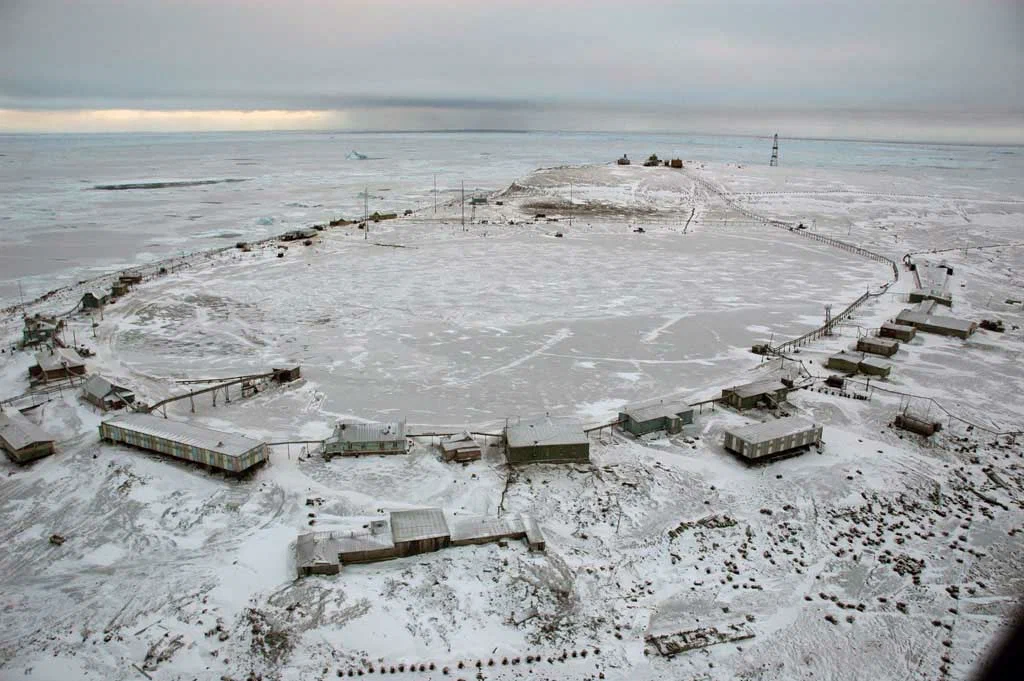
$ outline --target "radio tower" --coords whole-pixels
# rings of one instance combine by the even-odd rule
[[[777,132],[774,136],[773,141],[772,153],[770,161],[770,167],[774,167],[778,166],[778,135]]]
[[[832,319],[832,305],[828,303],[825,307],[825,330],[824,334],[827,336],[832,336],[832,328],[833,324]]]

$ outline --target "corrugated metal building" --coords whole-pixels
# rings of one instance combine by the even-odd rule
[[[18,463],[24,463],[53,454],[55,440],[15,409],[0,410],[0,448],[5,450],[9,458]]]
[[[589,438],[579,424],[561,423],[553,422],[548,416],[530,419],[523,419],[514,424],[510,423],[505,430],[506,457],[509,464],[543,463],[589,463]]]
[[[46,349],[36,353],[35,357],[37,364],[29,369],[30,379],[39,382],[44,382],[63,379],[75,376],[82,376],[86,374],[86,365],[81,356],[74,349],[59,347]]]
[[[750,461],[767,460],[791,453],[799,449],[820,443],[823,430],[821,426],[800,418],[790,417],[764,423],[726,430],[724,442],[726,448]]]
[[[264,442],[238,435],[226,433],[190,424],[173,421],[143,413],[131,413],[115,417],[100,424],[99,431],[101,439],[132,446],[200,464],[234,474],[242,473],[269,459],[269,446]]]
[[[482,450],[480,446],[468,431],[465,431],[461,434],[443,438],[440,444],[440,448],[445,461],[466,462],[478,460],[482,457]]]
[[[457,546],[483,544],[508,539],[525,539],[531,551],[543,551],[545,547],[544,537],[537,523],[532,517],[523,515],[507,515],[500,518],[490,518],[458,516],[451,519],[451,546]]]
[[[631,407],[619,412],[618,419],[621,423],[621,428],[637,436],[641,436],[654,432],[663,430],[670,434],[680,433],[684,425],[692,424],[694,411],[692,407],[680,402],[662,403],[643,406]]]
[[[339,560],[344,564],[349,564],[387,560],[398,556],[393,539],[389,521],[383,518],[376,518],[371,520],[358,530],[345,533],[336,532],[332,535],[337,543]]]
[[[753,408],[763,403],[768,404],[780,402],[785,399],[788,389],[781,381],[774,379],[768,379],[722,389],[721,399],[731,406],[739,410],[744,410]]]
[[[895,354],[899,349],[900,345],[898,341],[893,339],[880,337],[863,337],[858,339],[856,349],[859,351],[889,357]]]
[[[134,403],[135,399],[134,393],[128,389],[115,384],[98,374],[95,374],[88,379],[83,387],[82,395],[85,400],[106,411],[120,409]]]
[[[343,421],[336,425],[334,432],[324,443],[324,456],[329,459],[335,456],[346,456],[396,454],[403,454],[407,452],[406,425],[404,421],[392,423],[370,423]]]
[[[398,556],[406,556],[435,551],[447,547],[450,543],[451,535],[442,510],[437,508],[415,509],[417,510],[394,511],[390,513],[390,522],[395,551]]]
[[[881,337],[892,338],[905,342],[908,342],[914,338],[916,334],[916,329],[912,326],[885,322],[880,328],[879,334]]]

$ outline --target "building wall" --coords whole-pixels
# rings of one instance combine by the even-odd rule
[[[394,441],[370,441],[368,442],[329,442],[324,449],[325,455],[329,457],[338,456],[375,455],[392,454],[403,454],[407,452],[405,441],[398,442]]]
[[[638,421],[625,414],[620,414],[620,420],[625,419],[625,423],[623,425],[624,429],[633,434],[639,436],[666,429],[666,417],[659,417],[643,421]]]
[[[834,370],[848,372],[854,372],[858,371],[858,364],[843,359],[833,358],[830,357],[827,362],[826,367]]]
[[[898,351],[898,345],[888,346],[884,344],[879,344],[874,342],[869,338],[860,338],[857,344],[857,350],[883,356],[891,356]]]
[[[859,370],[864,374],[887,377],[890,373],[891,369],[889,367],[881,368],[877,368],[869,366],[863,363],[859,364]]]
[[[894,338],[905,342],[912,340],[915,334],[913,327],[906,331],[902,331],[897,329],[886,328],[884,327],[880,329],[879,335],[882,337]]]
[[[822,431],[820,427],[757,443],[748,442],[729,433],[726,434],[725,447],[749,459],[760,459],[785,453],[795,449],[817,443],[820,439]]]
[[[547,462],[552,463],[589,462],[589,443],[558,445],[542,445],[522,447],[506,447],[506,457],[508,462],[512,464]]]
[[[413,541],[403,542],[396,542],[395,547],[395,555],[402,557],[437,551],[447,547],[450,543],[450,537],[444,536]]]
[[[24,463],[54,454],[54,442],[48,442],[36,443],[20,449],[15,449],[10,447],[4,442],[0,442],[3,446],[1,448],[7,451],[9,458],[19,463]]]
[[[398,557],[399,554],[395,548],[381,548],[383,549],[343,552],[339,554],[340,561],[345,564],[349,564],[387,560]]]
[[[205,465],[232,473],[241,473],[269,458],[269,446],[262,444],[246,452],[240,457],[225,456],[221,453],[142,433],[120,427],[115,424],[101,423],[100,428],[101,438],[168,455],[175,458]]]

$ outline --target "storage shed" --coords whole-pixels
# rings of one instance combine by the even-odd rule
[[[509,464],[542,463],[589,463],[589,438],[579,424],[555,423],[548,417],[530,419],[523,419],[506,427],[504,435],[506,447],[506,457]]]
[[[829,357],[826,363],[826,367],[833,370],[851,374],[857,372],[862,356],[844,351],[833,355]]]
[[[232,474],[242,473],[269,459],[269,447],[265,442],[234,434],[226,433],[191,424],[173,421],[143,413],[131,413],[118,416],[100,424],[99,431],[101,439],[168,455],[183,460],[200,464]]]
[[[97,296],[94,292],[88,291],[82,295],[80,303],[82,310],[89,310],[101,308],[101,306],[106,298],[102,296]]]
[[[73,377],[86,375],[86,365],[81,356],[74,349],[59,347],[46,349],[36,353],[36,365],[29,368],[30,379],[36,382],[45,382]]]
[[[727,429],[725,433],[724,444],[727,449],[750,461],[764,461],[795,453],[798,449],[820,444],[823,430],[822,426],[799,418],[789,417],[773,421],[736,428]]]
[[[879,337],[892,338],[905,342],[908,342],[914,338],[916,334],[916,330],[913,326],[887,322],[882,324],[879,331]]]
[[[675,403],[660,403],[628,408],[618,413],[620,427],[636,436],[640,436],[663,430],[670,434],[675,434],[681,432],[683,426],[693,423],[694,408],[680,402]]]
[[[0,410],[0,446],[7,454],[9,458],[17,463],[24,463],[50,455],[54,453],[54,438],[48,435],[17,410],[13,409]]]
[[[346,532],[335,532],[331,534],[337,544],[338,556],[342,564],[349,564],[380,561],[397,557],[389,520],[382,518],[376,518],[370,520],[357,530]]]
[[[415,509],[417,510],[394,511],[390,513],[390,523],[396,556],[406,556],[439,550],[449,545],[451,536],[442,510],[437,508]]]
[[[762,403],[769,404],[776,403],[784,399],[788,389],[781,381],[773,379],[764,380],[723,389],[721,399],[731,406],[739,410],[746,410],[757,406]]]
[[[296,366],[287,368],[276,368],[272,369],[274,381],[280,383],[286,383],[301,379],[301,367],[297,365]]]
[[[898,351],[900,345],[898,341],[890,338],[876,337],[863,337],[858,339],[856,350],[863,352],[883,356],[890,357]]]
[[[407,453],[406,425],[404,421],[389,423],[368,423],[348,421],[342,421],[336,425],[334,432],[324,443],[324,456],[328,459],[337,456],[403,454]]]
[[[135,402],[135,395],[131,390],[115,384],[97,373],[88,379],[83,387],[82,398],[105,411],[125,408],[126,406]]]
[[[858,368],[860,372],[865,374],[883,377],[889,377],[892,368],[891,364],[872,357],[864,357],[860,362]]]
[[[482,451],[480,446],[467,430],[460,434],[443,438],[440,444],[440,448],[445,461],[467,462],[481,459]]]

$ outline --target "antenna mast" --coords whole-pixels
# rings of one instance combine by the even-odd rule
[[[778,167],[778,136],[777,132],[774,136],[773,141],[772,153],[770,161],[770,167]]]

